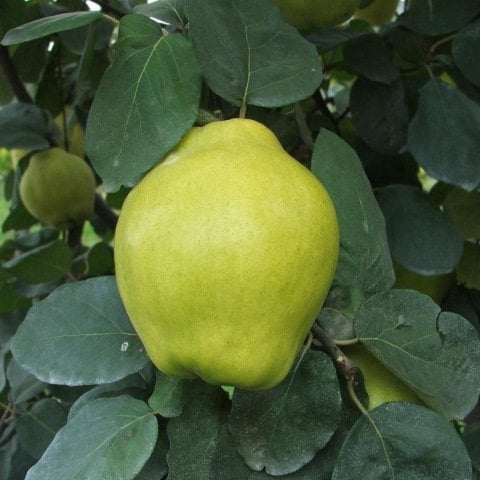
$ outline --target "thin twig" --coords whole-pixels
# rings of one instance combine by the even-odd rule
[[[345,379],[352,382],[358,369],[354,363],[349,358],[345,356],[341,349],[337,345],[333,339],[316,323],[312,327],[312,332],[315,338],[320,341],[327,354],[332,358],[337,368]]]
[[[34,103],[32,98],[26,89],[21,79],[17,69],[11,57],[8,49],[6,46],[0,45],[0,66],[13,92],[17,98],[21,102],[30,104]]]

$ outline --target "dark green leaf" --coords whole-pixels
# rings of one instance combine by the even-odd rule
[[[376,190],[376,196],[386,220],[388,242],[393,258],[406,268],[422,275],[432,275],[452,272],[459,261],[462,253],[463,241],[461,231],[438,207],[430,201],[425,193],[418,187],[403,185],[392,185]]]
[[[40,393],[45,387],[45,383],[40,381],[19,365],[13,357],[9,362],[6,374],[10,389],[8,395],[9,400],[14,403],[19,404],[28,401]]]
[[[13,103],[4,107],[0,111],[0,144],[5,147],[10,148],[22,148],[32,150],[41,150],[49,147],[49,143],[47,139],[50,129],[49,121],[44,111],[38,107],[32,104],[18,103]]]
[[[460,226],[466,239],[473,238],[480,238],[480,192],[467,192],[464,190],[459,188],[455,188],[448,193],[444,201],[443,206],[446,213],[456,224]]]
[[[57,240],[53,242],[20,254],[2,265],[2,267],[18,278],[29,283],[42,283],[55,281],[63,277],[69,272],[73,258],[73,251],[61,240]]]
[[[410,290],[393,290],[390,292],[370,297],[362,306],[355,321],[355,331],[361,342],[389,369],[418,394],[423,401],[449,419],[463,419],[477,403],[480,392],[480,339],[474,327],[464,318],[456,314],[448,312],[441,312],[437,304],[427,296]]]
[[[0,286],[0,314],[17,310],[27,310],[31,303],[31,301],[21,295],[13,288],[11,284],[7,283],[2,283]]]
[[[470,191],[480,186],[480,138],[478,134],[480,130],[480,106],[453,87],[436,80],[430,80],[420,91],[419,107],[408,129],[408,147],[420,166],[424,168],[429,175],[437,179],[463,188]]]
[[[452,425],[439,415],[423,407],[402,403],[388,403],[382,405],[370,413],[370,418],[364,416],[353,426],[340,454],[331,480],[348,480],[352,479],[373,480],[393,479],[398,480],[471,480],[471,467],[468,455],[462,442]]]
[[[478,67],[478,58],[480,58],[480,19],[463,28],[455,37],[452,44],[452,51],[455,62],[467,79],[476,85],[480,87],[480,70]]]
[[[407,12],[400,16],[400,21],[401,25],[418,33],[431,36],[440,35],[452,32],[462,27],[480,12],[480,3],[476,0],[418,0],[410,2]]]
[[[44,37],[58,32],[75,29],[92,23],[102,17],[101,12],[70,12],[39,19],[17,27],[7,32],[0,43],[3,45],[11,45],[29,41]]]
[[[157,370],[155,388],[149,400],[149,404],[154,411],[167,418],[178,416],[182,413],[184,405],[190,401],[195,396],[202,394],[206,394],[212,391],[213,387],[198,379],[196,380],[184,379],[168,376],[158,371]]]
[[[343,51],[345,64],[356,73],[365,77],[375,82],[390,84],[397,78],[399,73],[397,67],[393,64],[392,55],[381,36],[377,34],[369,33],[349,40],[346,44]]]
[[[316,453],[322,449],[332,437],[338,425],[341,408],[341,400],[336,372],[331,359],[321,352],[309,351],[279,386],[262,392],[249,392],[236,390],[234,394],[232,412],[228,422],[230,432],[238,451],[252,470],[258,471],[264,470],[271,475],[285,475],[298,470],[313,459]]]
[[[167,457],[169,472],[167,480],[183,480],[187,479],[204,480],[246,480],[252,478],[252,472],[244,463],[236,451],[228,434],[225,422],[229,407],[224,391],[217,390],[211,395],[198,395],[185,405],[182,415],[169,420],[167,427],[170,448]]]
[[[114,277],[101,277],[64,285],[57,289],[44,300],[34,304],[17,333],[12,344],[12,352],[19,363],[39,378],[49,383],[71,385],[99,384],[113,382],[139,370],[148,362],[144,349],[128,318],[119,296]]]
[[[42,399],[34,404],[32,408],[25,414],[19,417],[16,425],[18,437],[21,445],[27,452],[35,458],[39,459],[53,439],[56,433],[67,422],[67,413],[64,407],[61,406],[59,402],[53,399]]]
[[[480,290],[480,245],[476,243],[465,242],[463,256],[456,270],[458,282],[468,288],[473,289]]]
[[[158,19],[168,24],[175,26],[182,29],[186,23],[184,10],[185,4],[185,0],[158,0],[151,3],[136,6],[133,10],[133,13],[140,14]]]
[[[167,438],[166,429],[162,429],[159,433],[158,439],[152,454],[142,469],[136,477],[135,475],[135,480],[160,480],[166,478],[168,471],[168,467],[166,457],[169,447],[168,436]]]
[[[117,53],[112,64],[105,74],[97,91],[87,122],[86,149],[107,190],[114,191],[122,185],[133,183],[143,173],[159,162],[166,152],[176,145],[197,118],[201,83],[200,71],[190,43],[183,36],[176,34],[163,36],[159,25],[142,15],[128,15],[121,20]]]
[[[191,37],[206,80],[212,90],[222,97],[236,105],[249,104],[268,107],[282,106],[306,98],[318,88],[322,79],[322,70],[315,47],[302,38],[296,29],[286,24],[279,11],[266,1],[250,0],[204,0],[200,2],[188,2],[187,12]]]
[[[354,151],[341,139],[327,130],[322,130],[317,138],[312,159],[312,171],[321,181],[327,189],[335,205],[340,226],[340,256],[336,274],[335,283],[340,285],[358,288],[368,295],[391,288],[394,282],[394,275],[386,235],[384,218],[375,199],[368,180]]]
[[[77,398],[71,407],[68,413],[69,421],[86,404],[98,398],[115,397],[113,396],[128,395],[138,399],[137,394],[144,391],[147,387],[147,384],[140,374],[133,374],[116,382],[98,385],[88,390]]]
[[[402,82],[398,80],[389,85],[376,82],[360,77],[355,82],[351,90],[350,105],[353,120],[358,134],[372,149],[384,154],[397,154],[405,147],[407,140],[407,133],[409,117]]]
[[[89,251],[86,259],[87,267],[86,275],[93,277],[104,275],[112,275],[114,272],[114,267],[113,250],[111,246],[104,242],[100,242],[92,246],[92,247]]]
[[[127,396],[122,396],[117,398],[96,400],[84,406],[58,433],[38,463],[28,472],[26,480],[57,480],[74,479],[103,480],[107,479],[124,480],[133,479],[149,458],[155,445],[158,433],[157,421],[149,408],[145,403]]]

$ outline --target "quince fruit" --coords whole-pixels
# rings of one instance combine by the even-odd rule
[[[286,20],[301,31],[308,31],[317,28],[334,26],[345,22],[351,17],[359,6],[360,0],[270,0],[280,8]]]
[[[397,262],[394,262],[394,268],[396,276],[396,282],[393,288],[415,290],[431,297],[437,304],[441,303],[455,282],[455,277],[454,273],[431,275],[423,275],[412,271],[404,267]]]
[[[176,148],[129,193],[121,211],[115,239],[115,262],[119,292],[131,320],[151,359],[158,369],[169,375],[187,378],[200,377],[210,384],[234,386],[245,389],[267,389],[280,383],[288,373],[323,303],[332,281],[339,251],[339,234],[335,210],[327,191],[311,172],[286,153],[273,133],[259,122],[245,119],[234,119],[192,128]]]
[[[95,184],[95,179],[92,171],[84,160],[59,148],[52,148],[32,155],[20,182],[20,197],[27,210],[42,223],[59,228],[67,228],[88,218],[92,215],[94,206]]]
[[[366,8],[360,9],[356,12],[355,17],[364,20],[368,22],[372,25],[381,25],[386,23],[390,21],[394,15],[398,6],[399,0],[376,0]]]
[[[356,345],[344,348],[345,353],[357,366],[361,371],[363,376],[365,389],[369,397],[368,409],[371,410],[379,406],[384,403],[394,401],[403,401],[411,403],[422,404],[422,402],[415,392],[404,383],[389,370],[372,354],[362,345]]]
[[[58,144],[63,148],[68,146],[68,152],[83,158],[85,154],[84,145],[85,135],[83,130],[77,120],[72,117],[72,111],[71,107],[67,107],[65,111],[66,119],[66,125],[68,145],[65,145],[65,133],[63,117],[62,113],[55,117],[54,121],[62,133],[62,136]]]

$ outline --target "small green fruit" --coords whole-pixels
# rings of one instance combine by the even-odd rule
[[[30,159],[29,164],[20,181],[20,194],[22,201],[26,208],[32,215],[43,223],[59,228],[67,228],[90,217],[93,213],[95,188],[95,181],[93,173],[84,160],[59,148],[54,148],[34,154]]]
[[[85,154],[84,145],[84,139],[85,135],[83,130],[78,121],[70,121],[72,113],[71,107],[67,107],[66,109],[68,152],[83,158]],[[54,121],[62,133],[62,136],[59,143],[62,148],[64,147],[65,137],[63,114],[58,114]]]
[[[455,276],[453,273],[433,275],[422,275],[414,272],[404,267],[397,262],[394,262],[394,266],[396,277],[396,282],[394,288],[403,289],[409,289],[418,291],[431,297],[437,304],[441,303],[455,282]]]
[[[398,6],[399,0],[375,0],[374,2],[364,9],[360,9],[356,12],[355,17],[364,20],[368,22],[372,25],[381,25],[386,23],[390,21],[394,15]]]
[[[270,0],[280,8],[286,20],[301,31],[306,31],[321,27],[327,27],[337,25],[345,22],[352,16],[358,7],[361,0]]]
[[[362,345],[356,345],[345,348],[345,353],[358,367],[361,371],[363,376],[365,389],[369,397],[369,402],[368,409],[371,410],[386,402],[393,401],[402,401],[419,404],[422,403],[417,394],[406,385],[380,362]]]
[[[289,371],[322,305],[331,284],[338,257],[339,235],[335,210],[327,192],[314,175],[284,151],[274,134],[260,123],[244,119],[233,119],[193,128],[175,149],[130,192],[122,208],[115,238],[115,262],[119,291],[127,311],[153,363],[166,374],[181,377],[200,377],[212,384],[235,386],[246,389],[267,389],[280,383]]]

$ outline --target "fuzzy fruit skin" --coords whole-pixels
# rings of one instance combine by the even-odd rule
[[[364,20],[368,22],[372,25],[381,25],[386,23],[390,21],[394,15],[399,2],[399,0],[375,0],[372,4],[367,7],[363,9],[360,9],[356,12],[355,17]]]
[[[181,377],[200,377],[211,384],[230,385],[245,389],[265,389],[273,387],[285,378],[322,304],[331,284],[338,257],[339,235],[335,210],[327,192],[313,174],[286,153],[272,132],[253,120],[233,119],[193,128],[163,162],[148,173],[129,194],[122,208],[115,235],[115,262],[119,292],[128,313],[153,363],[166,374]]]
[[[360,0],[271,0],[271,2],[278,6],[282,12],[286,20],[301,31],[308,31],[317,28],[334,26],[345,22],[352,16],[358,7]]]
[[[34,154],[31,158],[29,164],[20,181],[20,195],[23,203],[28,211],[36,218],[45,224],[60,228],[67,228],[90,217],[93,213],[95,189],[95,179],[92,171],[84,160],[59,148],[54,148]]]
[[[364,378],[364,385],[369,397],[369,402],[368,409],[371,410],[386,402],[395,401],[403,401],[418,404],[423,403],[413,390],[412,390],[390,371],[380,362],[362,345],[355,345],[345,348],[345,353],[360,369]]]

